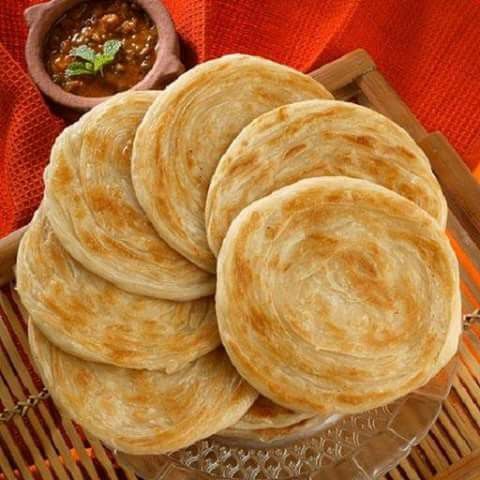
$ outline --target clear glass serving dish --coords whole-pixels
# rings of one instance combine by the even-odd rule
[[[335,423],[311,436],[274,447],[253,448],[239,441],[227,440],[220,437],[212,437],[167,456],[149,457],[137,457],[117,453],[120,464],[129,466],[146,479],[209,478],[218,479],[265,480],[309,479],[314,480],[368,480],[379,477],[390,470],[409,453],[410,449],[424,437],[438,416],[442,402],[448,395],[457,366],[455,357],[437,376],[421,389],[387,406],[356,415],[343,417]]]
[[[308,438],[275,448],[244,448],[241,443],[234,445],[219,438],[212,438],[175,453],[169,457],[180,465],[208,474],[215,478],[231,478],[249,480],[297,479],[302,477],[314,479],[368,479],[377,477],[387,472],[406,456],[413,445],[419,442],[426,434],[438,416],[442,402],[448,394],[455,373],[457,360],[455,359],[426,386],[420,390],[387,406],[363,413],[342,418],[333,425]]]

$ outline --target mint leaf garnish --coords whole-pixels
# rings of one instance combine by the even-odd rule
[[[103,68],[114,61],[116,55],[122,46],[122,42],[118,40],[107,40],[103,46],[102,53],[97,53],[92,49],[86,45],[82,45],[71,50],[69,55],[85,60],[84,62],[76,61],[69,65],[65,72],[67,76],[88,75],[94,75],[100,72],[103,74]]]
[[[66,75],[70,77],[74,76],[83,75],[93,75],[94,73],[93,69],[89,63],[79,62],[75,62],[71,64],[70,64],[66,70]]]
[[[104,43],[103,47],[103,51],[104,55],[112,58],[113,59],[120,49],[122,45],[122,42],[118,40],[109,40]]]
[[[84,45],[74,48],[70,51],[70,55],[80,58],[87,61],[91,63],[93,63],[96,55],[96,52],[91,48],[86,45]]]

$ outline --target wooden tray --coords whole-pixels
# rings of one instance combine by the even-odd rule
[[[449,233],[461,264],[462,286],[464,314],[480,308],[480,188],[461,159],[441,133],[428,133],[376,68],[375,64],[365,51],[357,50],[311,73],[312,76],[333,92],[338,99],[355,101],[381,112],[405,128],[425,151],[441,184],[450,207]],[[45,402],[32,399],[16,408],[25,415],[16,415],[8,423],[0,423],[0,479],[73,478],[113,479],[136,478],[132,469],[119,467],[117,459],[95,439],[83,433],[68,420],[61,418],[50,400]],[[460,368],[451,393],[436,423],[428,435],[399,466],[385,476],[390,480],[408,479],[417,480],[436,478],[468,479],[480,478],[480,328],[473,327],[463,339],[460,351]],[[13,269],[18,243],[25,229],[20,229],[0,241],[0,285],[4,286],[0,293],[0,399],[5,408],[12,408],[17,402],[37,393],[41,388],[38,378],[33,374],[28,355],[25,324],[22,314],[22,307],[13,289],[7,284],[13,279]],[[199,476],[158,462],[137,461],[134,466],[129,458],[130,465],[138,472],[147,471],[156,472],[159,478],[177,479],[200,478]]]

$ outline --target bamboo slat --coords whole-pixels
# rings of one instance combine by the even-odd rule
[[[455,464],[451,466],[436,477],[436,480],[478,480],[480,477],[480,451],[472,453]]]

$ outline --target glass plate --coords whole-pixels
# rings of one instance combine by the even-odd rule
[[[458,359],[456,357],[423,388],[391,404],[361,414],[343,417],[336,423],[310,437],[294,441],[281,447],[249,448],[237,440],[234,445],[232,439],[225,440],[220,437],[212,437],[166,456],[138,457],[117,453],[120,463],[129,466],[146,479],[160,479],[179,478],[172,473],[172,463],[184,471],[184,478],[240,479],[245,480],[286,480],[290,479],[333,480],[369,480],[385,474],[409,453],[410,449],[424,437],[438,416],[443,400],[447,397],[456,371]]]
[[[246,448],[239,442],[235,445],[216,437],[199,442],[189,448],[178,451],[169,456],[177,465],[206,474],[212,478],[223,479],[263,480],[304,478],[324,480],[337,479],[368,479],[377,477],[387,472],[406,456],[412,447],[424,437],[438,416],[442,402],[448,395],[457,366],[457,361],[455,357],[432,381],[421,389],[385,407],[375,409],[361,414],[344,417],[332,426],[308,438],[293,442],[280,448]]]

